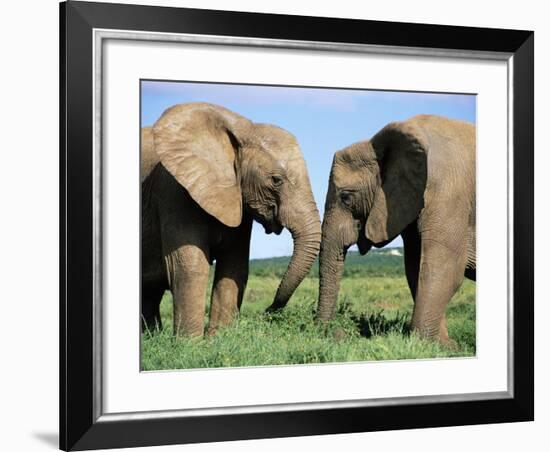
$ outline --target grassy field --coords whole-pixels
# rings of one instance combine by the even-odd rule
[[[378,250],[363,257],[353,252],[348,254],[340,291],[337,317],[327,326],[320,326],[313,321],[318,291],[318,270],[316,265],[297,290],[287,306],[282,312],[270,315],[264,313],[265,308],[270,304],[289,258],[252,260],[249,280],[240,315],[234,323],[217,334],[200,340],[177,339],[172,336],[172,305],[170,292],[166,292],[160,306],[164,329],[154,334],[142,333],[142,370],[226,367],[337,362],[469,356],[475,355],[475,283],[466,280],[447,308],[449,335],[457,344],[457,348],[446,348],[436,343],[423,340],[409,332],[409,326],[413,305],[404,274],[402,256],[391,255],[388,250]]]

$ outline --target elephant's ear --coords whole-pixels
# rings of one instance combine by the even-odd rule
[[[234,227],[241,223],[242,213],[242,198],[240,185],[235,166],[236,154],[240,145],[239,135],[249,126],[250,122],[244,118],[224,108],[209,104],[200,103],[176,105],[165,112],[153,127],[154,147],[162,164],[170,173],[188,192],[193,199],[208,213],[227,226]]]
[[[380,168],[381,184],[375,195],[365,227],[365,236],[374,243],[379,243],[392,239],[402,232],[406,226],[415,220],[424,206],[424,194],[427,178],[427,163],[428,141],[422,130],[411,122],[400,122],[389,124],[373,137],[371,141]]]

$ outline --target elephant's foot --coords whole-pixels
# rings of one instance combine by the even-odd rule
[[[215,336],[218,330],[217,327],[213,326],[210,326],[207,328],[206,335],[209,337]]]
[[[440,338],[439,340],[440,342],[444,347],[449,349],[453,351],[458,351],[459,347],[456,341],[447,337],[448,338]]]
[[[413,328],[413,332],[414,332],[422,339],[431,341],[438,342],[446,348],[453,350],[458,350],[458,345],[453,339],[449,338],[447,334],[432,334]]]
[[[445,328],[440,329],[439,334],[432,339],[436,340],[442,345],[446,348],[453,350],[457,350],[458,349],[458,345],[457,344],[454,340],[449,337],[447,329],[445,324]]]
[[[178,338],[191,339],[195,339],[199,340],[203,338],[204,334],[204,330],[197,330],[189,331],[181,328],[175,330],[175,336]]]
[[[234,320],[237,314],[232,314],[222,319],[216,318],[216,322],[212,322],[212,317],[207,328],[206,333],[207,336],[214,336],[222,329],[230,325]]]
[[[440,323],[439,334],[438,341],[444,346],[452,350],[458,350],[458,344],[454,340],[449,337],[448,332],[446,319],[447,318],[443,317]]]
[[[425,324],[415,325],[415,322],[413,322],[412,329],[419,337],[429,340],[436,341],[443,345],[443,346],[452,350],[458,349],[458,345],[454,340],[449,337],[448,333],[447,324],[444,316],[439,323],[439,325],[434,327],[433,323],[429,324]]]
[[[203,319],[198,316],[195,318],[188,318],[191,316],[182,316],[176,315],[174,322],[174,334],[177,338],[194,339],[202,339],[204,335],[204,328]]]
[[[265,313],[270,314],[270,313],[274,313],[282,309],[285,306],[280,306],[275,303],[273,303],[265,309]]]

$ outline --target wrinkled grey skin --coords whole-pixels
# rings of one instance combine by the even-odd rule
[[[382,247],[399,235],[403,238],[407,281],[415,303],[411,327],[424,337],[438,339],[444,343],[450,343],[446,326],[445,311],[447,304],[462,282],[464,276],[475,280],[476,256],[475,207],[476,203],[475,158],[475,129],[473,125],[440,117],[423,115],[386,126],[369,141],[356,143],[335,154],[332,166],[322,228],[322,240],[320,256],[320,288],[317,317],[322,321],[330,320],[334,315],[346,251],[352,244],[357,244],[361,254],[366,254],[372,246]]]
[[[163,292],[167,289],[172,291],[174,303],[174,333],[183,336],[203,336],[206,289],[210,264],[215,260],[216,266],[212,292],[208,333],[213,335],[218,328],[230,323],[240,307],[248,277],[249,247],[253,219],[260,222],[268,233],[279,234],[284,227],[290,231],[294,242],[293,255],[270,309],[282,308],[308,272],[319,251],[320,237],[320,219],[312,193],[304,159],[295,138],[289,133],[272,125],[256,124],[222,107],[203,103],[177,105],[165,111],[153,127],[142,129],[142,328],[153,329],[160,326],[159,306]]]

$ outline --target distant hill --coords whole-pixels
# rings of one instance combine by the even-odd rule
[[[372,249],[367,255],[361,256],[357,251],[351,251],[347,253],[344,270],[344,275],[349,277],[366,275],[381,276],[400,275],[404,274],[403,263],[403,247],[395,248]],[[250,262],[250,274],[261,277],[265,277],[269,276],[278,278],[282,277],[290,259],[290,256],[278,257],[260,259],[252,259]],[[316,260],[310,272],[310,277],[318,277],[318,260]]]

